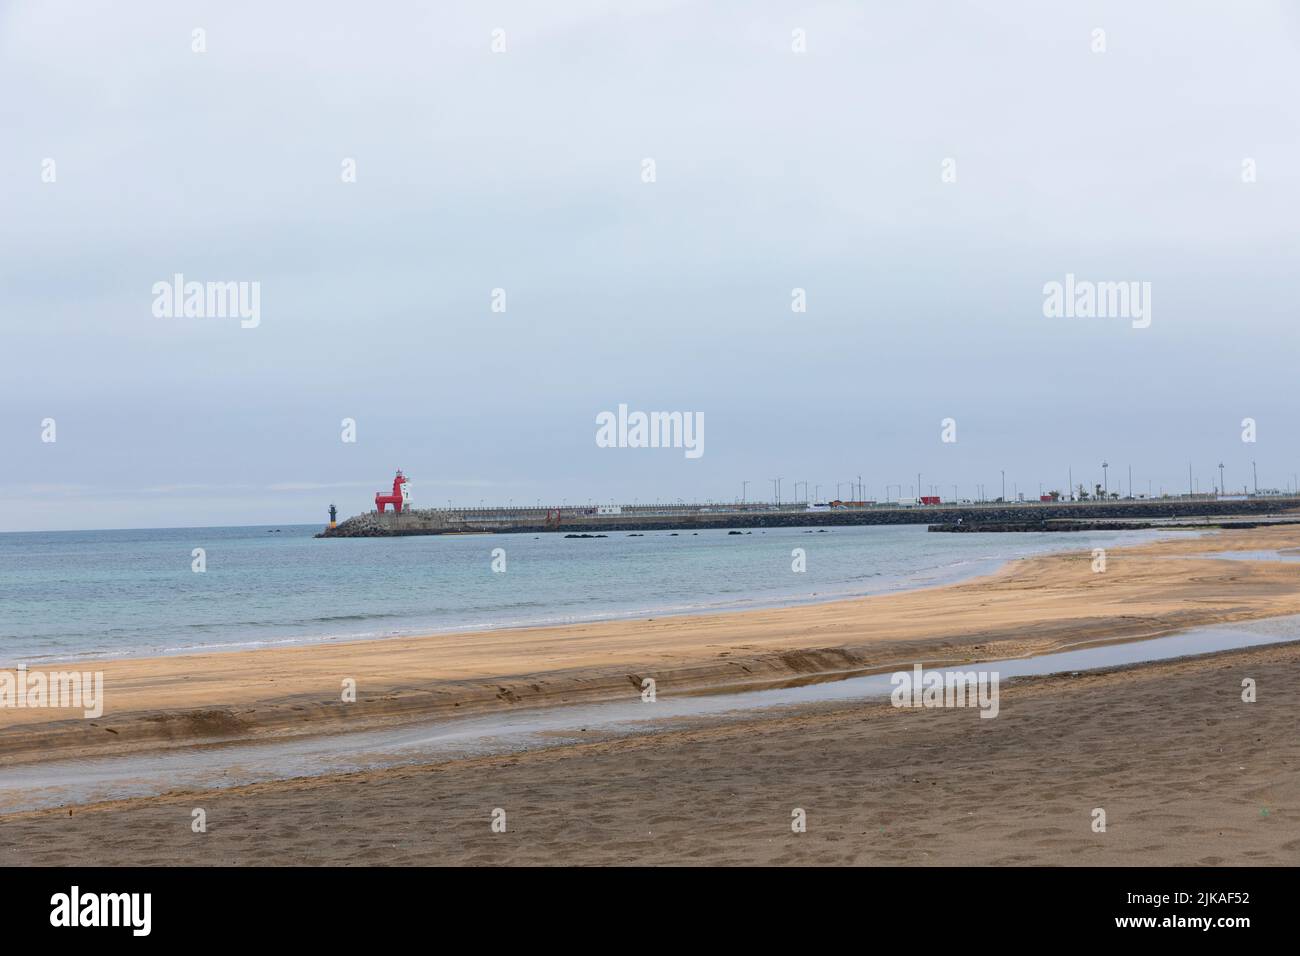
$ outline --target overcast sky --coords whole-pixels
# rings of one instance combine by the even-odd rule
[[[1288,485],[1300,467],[1296,366],[1300,294],[1300,5],[1293,3],[753,2],[128,3],[0,2],[0,530],[313,522],[366,510],[399,466],[411,475],[413,504],[720,499],[770,494],[772,476],[821,484],[822,499],[861,473],[873,498],[890,482],[993,492],[1064,487],[1070,466],[1077,482],[1109,481],[1185,491],[1189,459],[1205,491],[1224,461],[1228,486],[1241,487],[1257,459],[1261,486]],[[706,453],[596,447],[596,414],[618,407],[703,413]],[[1071,274],[1086,280],[1151,282],[1151,326],[1116,318],[1045,318],[1043,286]],[[259,282],[261,319],[155,317],[153,286],[178,272],[188,280]],[[1257,443],[1240,440],[1244,417],[1257,420]],[[341,419],[356,419],[357,442],[341,441]],[[940,442],[945,417],[957,420],[957,442]],[[806,289],[807,312],[791,311],[792,289]],[[506,312],[490,310],[494,288],[506,289]],[[55,419],[56,441],[41,441],[44,419]]]

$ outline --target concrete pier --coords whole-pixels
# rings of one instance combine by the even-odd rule
[[[687,504],[622,506],[617,510],[592,506],[456,509],[413,509],[399,514],[370,512],[347,519],[317,537],[387,537],[436,534],[657,531],[908,524],[1037,525],[1060,519],[1122,525],[1129,522],[1186,524],[1189,520],[1281,516],[1290,513],[1300,520],[1300,498],[1271,496],[1233,500],[1193,497],[1050,503],[1028,502],[949,505],[893,506],[887,504],[813,511],[805,505],[756,503],[740,505]]]

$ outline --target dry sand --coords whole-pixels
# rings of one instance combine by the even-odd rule
[[[269,784],[0,817],[0,865],[31,864],[1121,864],[1295,864],[1300,857],[1300,755],[1295,686],[1300,670],[1300,644],[1287,644],[1102,673],[1030,679],[1003,684],[999,717],[981,720],[974,710],[903,711],[881,703],[825,708],[707,728],[437,765]],[[792,809],[806,810],[808,832],[795,835],[790,826]],[[1241,678],[1257,680],[1258,702],[1241,701]],[[206,809],[208,832],[191,832],[191,810]],[[506,833],[491,832],[493,808],[506,810]],[[1094,807],[1106,811],[1107,832],[1092,831]]]

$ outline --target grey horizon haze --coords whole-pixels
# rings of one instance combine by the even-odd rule
[[[399,466],[412,478],[412,505],[718,500],[769,497],[772,475],[821,486],[823,499],[862,474],[870,498],[899,483],[992,493],[1065,489],[1066,481],[1120,485],[1185,492],[1189,460],[1204,492],[1224,473],[1229,486],[1285,487],[1300,468],[1294,361],[1300,300],[1300,5],[1281,3],[794,3],[567,2],[556,3],[0,3],[0,531],[323,522],[367,510]],[[596,417],[619,408],[703,414],[706,451],[598,447]],[[1149,328],[1122,318],[1045,317],[1044,286],[1067,280],[1151,283]],[[156,316],[152,288],[178,274],[197,282],[258,282],[261,320]],[[957,442],[940,442],[943,419],[957,420]],[[1257,421],[1257,442],[1242,442],[1242,419]],[[345,418],[356,420],[357,442],[339,440]],[[791,311],[793,289],[806,290],[807,312]],[[492,312],[493,289],[506,290],[506,312]],[[57,441],[42,442],[43,420],[57,422]]]

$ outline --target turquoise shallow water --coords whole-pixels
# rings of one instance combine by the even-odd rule
[[[770,530],[735,536],[723,531],[568,539],[559,534],[317,540],[314,526],[254,527],[0,534],[0,664],[86,657],[170,653],[470,629],[726,610],[832,599],[947,583],[992,570],[1010,559],[1049,551],[1114,547],[1154,537],[1146,531],[1049,534],[929,534],[920,526]],[[505,549],[506,573],[491,571],[494,548]],[[191,571],[194,548],[206,550],[206,572]],[[795,547],[806,551],[806,573],[791,571]]]

